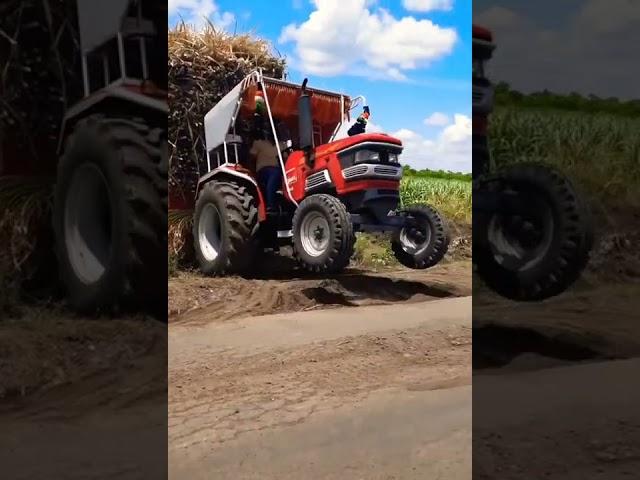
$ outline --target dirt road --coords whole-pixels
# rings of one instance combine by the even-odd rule
[[[525,372],[473,371],[473,464],[474,478],[512,480],[527,478],[558,480],[637,479],[640,466],[640,389],[638,382],[640,359],[631,359],[571,365],[564,365]]]
[[[2,466],[2,477],[14,480],[35,480],[64,479],[68,480],[166,478],[167,466],[164,460],[167,449],[166,378],[166,342],[159,342],[141,357],[134,351],[107,357],[115,362],[109,368],[89,357],[96,364],[81,369],[83,375],[64,384],[39,391],[25,397],[11,397],[0,404],[0,462]],[[104,355],[99,345],[92,350],[98,355]],[[95,328],[90,333],[95,337]]]
[[[383,306],[338,309],[256,317],[207,324],[186,322],[171,324],[169,334],[169,478],[368,478],[470,478],[471,407],[470,382],[471,342],[471,298],[465,297]]]

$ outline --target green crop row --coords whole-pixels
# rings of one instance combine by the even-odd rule
[[[564,171],[595,198],[607,204],[638,204],[640,197],[638,186],[640,182],[640,119],[618,115],[575,112],[547,109],[532,109],[499,107],[491,117],[489,134],[492,157],[498,166],[520,161],[540,161],[552,164]]]
[[[426,203],[431,205],[440,211],[447,219],[452,220],[469,223],[471,218],[471,189],[472,185],[470,181],[441,179],[409,176],[405,176],[402,181],[401,186],[401,199],[404,206],[419,203]]]

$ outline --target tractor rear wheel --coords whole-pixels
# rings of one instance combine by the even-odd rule
[[[308,197],[300,203],[293,217],[293,245],[294,255],[303,268],[311,272],[320,273],[338,273],[347,267],[354,252],[355,236],[350,216],[345,206],[340,200],[333,196],[325,194],[316,194]]]
[[[447,252],[450,240],[448,228],[446,222],[437,210],[428,205],[414,205],[403,210],[408,216],[407,224],[392,241],[391,245],[394,255],[399,262],[406,267],[414,269],[424,269],[429,268],[439,263]]]
[[[66,143],[65,150],[58,167],[53,219],[56,247],[61,279],[68,293],[68,301],[74,309],[81,312],[110,311],[122,308],[141,307],[166,315],[167,195],[167,180],[168,158],[164,130],[148,126],[142,119],[108,117],[101,115],[93,115],[79,121]]]
[[[193,234],[196,255],[201,271],[208,275],[220,275],[234,273],[246,273],[251,266],[257,250],[259,225],[257,208],[255,198],[246,186],[229,181],[221,182],[213,181],[204,185],[198,196],[193,225]]]

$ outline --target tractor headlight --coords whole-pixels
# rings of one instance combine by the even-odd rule
[[[355,153],[355,164],[367,162],[380,162],[380,153],[375,151],[369,150],[360,150]]]
[[[396,163],[396,165],[399,161],[399,155],[396,153],[389,153],[388,155],[388,159],[390,163]]]

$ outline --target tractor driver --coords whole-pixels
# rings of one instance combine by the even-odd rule
[[[268,213],[275,213],[276,207],[276,197],[278,189],[282,187],[282,173],[279,161],[278,151],[272,133],[266,129],[266,125],[265,116],[267,113],[266,103],[261,89],[257,90],[255,95],[254,132],[254,140],[249,153],[255,160],[255,165],[258,182],[265,195],[265,199]]]
[[[262,131],[256,138],[253,143],[249,154],[254,157],[256,161],[256,169],[258,182],[265,195],[267,210],[270,213],[274,213],[276,209],[276,199],[277,191],[282,187],[282,173],[279,161],[278,152],[275,143],[267,132]]]

